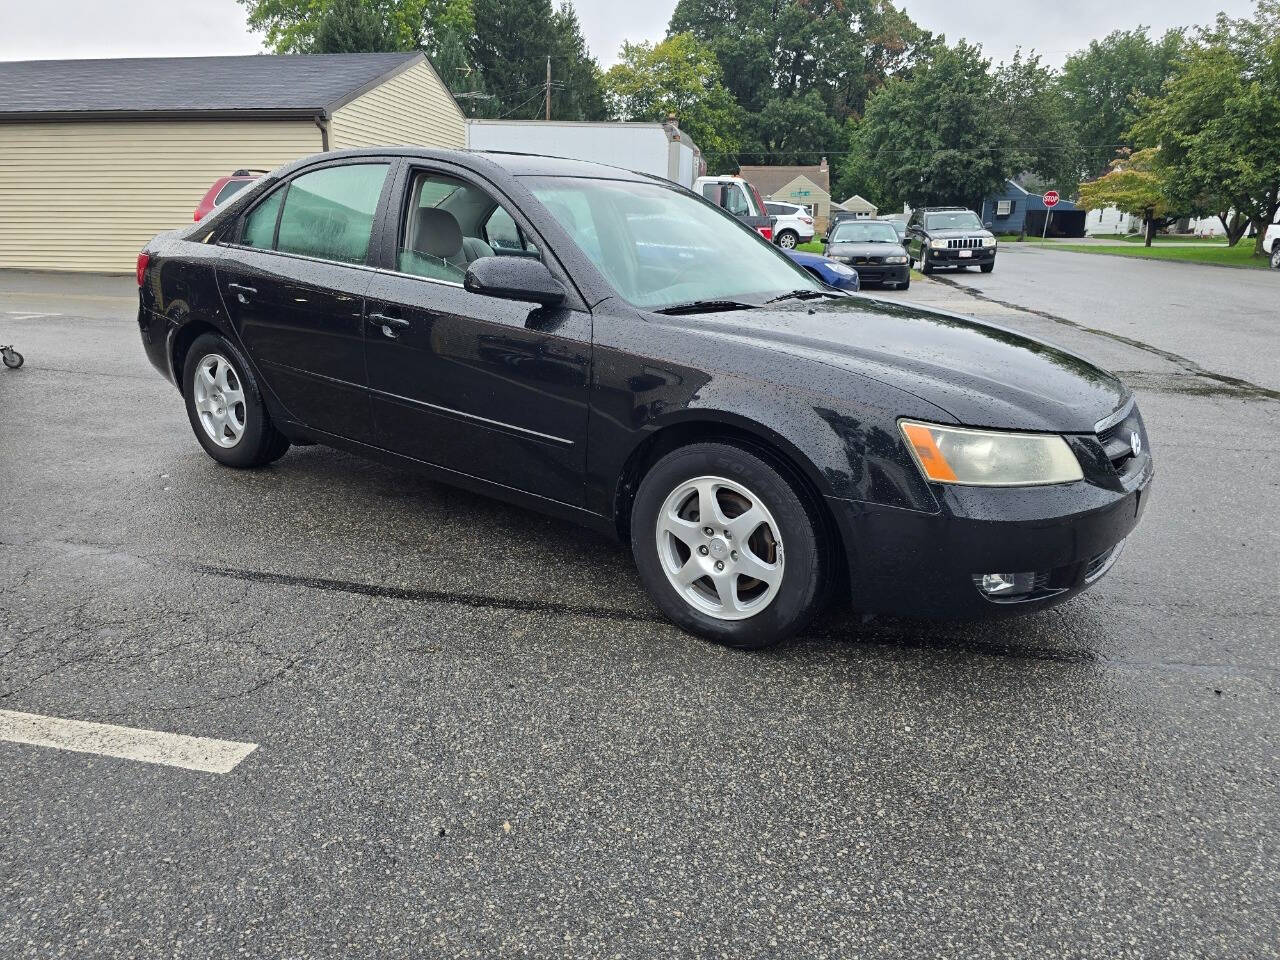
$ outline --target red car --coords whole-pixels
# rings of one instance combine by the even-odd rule
[[[240,169],[228,176],[224,176],[215,181],[204,196],[194,212],[193,220],[197,222],[210,213],[218,205],[224,202],[261,177],[267,171],[259,170]]]

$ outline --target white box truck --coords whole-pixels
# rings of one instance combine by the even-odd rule
[[[666,178],[688,188],[706,172],[700,150],[672,119],[662,123],[610,122],[572,122],[525,120],[493,120],[473,119],[466,122],[466,144],[468,149],[482,151],[505,151],[563,157],[617,166]]]

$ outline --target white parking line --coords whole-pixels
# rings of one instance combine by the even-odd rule
[[[55,718],[0,709],[0,740],[29,745],[42,746],[221,774],[229,772],[257,748],[258,744],[218,740],[92,722]]]

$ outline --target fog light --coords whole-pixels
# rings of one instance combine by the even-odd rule
[[[991,601],[1001,602],[1023,599],[1044,593],[1048,585],[1048,575],[1034,572],[1023,572],[1019,573],[1005,573],[975,574],[972,578],[975,586]]]
[[[991,573],[982,575],[980,585],[983,592],[989,595],[995,595],[1013,591],[1016,587],[1016,574]]]

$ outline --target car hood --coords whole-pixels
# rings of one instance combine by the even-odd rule
[[[1118,378],[1071,352],[1005,328],[957,315],[852,294],[844,298],[749,310],[664,318],[711,335],[811,359],[895,387],[941,408],[959,423],[977,427],[1071,433],[1093,433],[1095,424],[1121,406],[1129,392]]]
[[[864,256],[903,256],[906,252],[900,243],[894,242],[833,242],[827,246],[827,255],[833,257]]]

